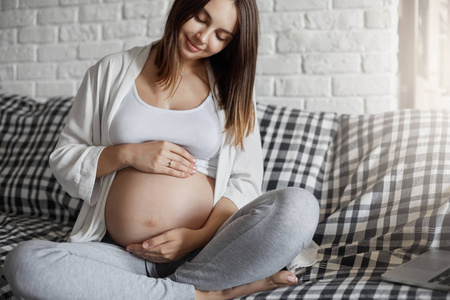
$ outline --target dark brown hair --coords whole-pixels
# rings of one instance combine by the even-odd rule
[[[253,103],[253,89],[255,81],[256,65],[258,46],[258,40],[259,20],[256,0],[229,0],[234,2],[238,15],[238,30],[229,44],[220,52],[209,58],[213,70],[220,99],[220,106],[225,112],[225,130],[231,133],[232,144],[235,146],[240,145],[243,149],[243,141],[246,136],[253,131],[255,123],[255,109]],[[163,37],[156,46],[156,58],[155,62],[158,68],[159,84],[174,93],[178,84],[178,75],[181,70],[181,63],[179,55],[179,32],[183,24],[196,15],[211,0],[175,0],[169,13]]]

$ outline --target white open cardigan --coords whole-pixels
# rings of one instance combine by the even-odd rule
[[[90,68],[85,75],[55,149],[50,156],[50,166],[55,176],[62,186],[72,197],[81,198],[84,202],[69,239],[72,242],[98,241],[102,239],[106,232],[104,213],[108,192],[115,176],[115,171],[96,180],[96,173],[98,158],[105,147],[112,145],[109,133],[111,122],[121,102],[147,61],[152,45],[137,47],[127,51],[109,55]],[[259,129],[256,121],[254,131],[244,141],[244,151],[229,144],[228,134],[224,133],[222,138],[215,186],[214,205],[223,197],[230,199],[240,208],[261,194],[261,187],[263,172],[263,162]],[[211,68],[208,64],[208,73],[210,84],[216,103],[216,109],[223,129],[225,116],[224,111],[218,108],[217,95]]]

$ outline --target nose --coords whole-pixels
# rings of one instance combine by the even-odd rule
[[[199,31],[196,35],[196,37],[199,43],[201,43],[203,45],[207,43],[208,38],[209,34],[207,30],[201,30],[203,31]]]

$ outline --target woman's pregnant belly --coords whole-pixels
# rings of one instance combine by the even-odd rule
[[[134,243],[141,243],[145,240],[171,229],[183,227],[191,229],[199,229],[205,224],[213,208],[214,180],[204,174],[198,173],[187,178],[178,178],[166,175],[144,173],[132,168],[126,168],[117,172],[108,195],[105,212],[105,219],[107,230],[115,242],[124,247]]]

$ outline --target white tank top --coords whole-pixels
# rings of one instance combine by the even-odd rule
[[[132,87],[125,97],[121,104],[112,121],[110,131],[110,139],[113,145],[128,143],[141,143],[156,140],[163,140],[171,142],[181,146],[193,155],[197,160],[197,170],[205,175],[215,178],[217,171],[218,155],[220,147],[222,132],[213,97],[211,93],[208,96],[199,106],[188,110],[171,110],[158,108],[150,105],[143,101],[138,94],[134,83]]]

